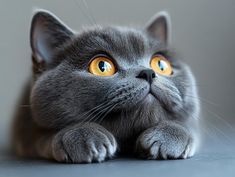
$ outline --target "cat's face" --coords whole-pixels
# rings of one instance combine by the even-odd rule
[[[45,12],[39,12],[34,18],[31,33],[31,43],[33,51],[34,60],[37,64],[35,71],[39,73],[34,85],[31,96],[32,107],[35,120],[41,125],[49,127],[61,127],[75,121],[91,121],[96,119],[93,115],[104,118],[106,114],[114,112],[116,113],[128,110],[134,110],[139,109],[147,115],[152,113],[160,118],[176,119],[183,115],[182,113],[196,112],[197,102],[193,97],[196,93],[194,79],[189,69],[184,63],[174,56],[167,46],[168,33],[167,20],[166,16],[160,15],[144,29],[136,29],[116,27],[97,27],[89,29],[76,35],[51,15]]]

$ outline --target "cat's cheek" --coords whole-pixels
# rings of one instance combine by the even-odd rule
[[[56,109],[53,105],[52,102],[53,102],[50,98],[51,89],[48,89],[42,81],[37,81],[32,89],[30,97],[31,109],[31,111],[32,117],[35,123],[41,127],[48,128],[52,128],[57,126],[58,125],[57,118],[59,116],[54,116],[53,112],[54,113]],[[47,94],[46,91],[45,91],[47,88]]]
[[[180,111],[183,107],[182,100],[181,100],[177,102],[174,101],[170,103],[170,108],[172,112],[176,112]]]
[[[159,102],[163,104],[166,110],[169,110],[171,112],[176,112],[180,111],[183,107],[183,101],[180,95],[169,92],[156,93],[156,91],[153,91],[153,94]]]

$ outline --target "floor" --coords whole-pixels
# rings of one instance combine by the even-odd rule
[[[3,148],[0,152],[0,177],[45,177],[50,176],[63,177],[61,176],[78,177],[92,176],[99,177],[123,177],[127,176],[129,177],[133,176],[137,177],[150,176],[162,176],[166,177],[171,176],[187,176],[194,177],[198,176],[203,177],[235,177],[235,142],[233,140],[235,136],[230,136],[229,141],[223,139],[220,143],[213,141],[206,141],[199,152],[193,158],[185,160],[174,160],[164,161],[129,159],[122,158],[108,161],[103,163],[87,164],[60,164],[52,162],[35,160],[23,160],[17,159],[8,154]]]

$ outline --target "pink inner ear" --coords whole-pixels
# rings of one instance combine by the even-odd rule
[[[147,25],[146,30],[147,28],[148,33],[155,38],[164,42],[167,44],[168,43],[170,39],[169,40],[170,35],[170,31],[169,29],[171,28],[170,23],[170,18],[168,13],[164,11],[157,14],[151,19]]]
[[[168,40],[167,39],[167,30],[165,25],[163,25],[159,26],[156,30],[156,34],[159,39],[159,40],[164,41]]]
[[[52,51],[50,50],[52,50],[47,41],[47,35],[42,32],[41,35],[40,33],[36,42],[36,46],[38,53],[38,59],[45,60],[43,61],[47,61],[51,58],[52,54]]]
[[[32,28],[32,42],[33,54],[35,57],[38,63],[40,63],[43,61],[48,61],[51,56],[51,52],[52,52],[48,42],[48,34],[47,34],[45,29],[43,28],[46,28],[46,23],[42,21],[44,20],[39,19],[34,25]]]
[[[158,17],[160,18],[156,19],[156,21],[154,21],[152,25],[149,26],[149,31],[152,36],[159,40],[164,41],[162,42],[167,42],[167,30],[168,32],[167,28],[166,19],[163,17]]]

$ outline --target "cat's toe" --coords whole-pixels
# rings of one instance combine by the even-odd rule
[[[193,143],[192,144],[192,139],[190,138],[187,145],[186,146],[183,153],[181,154],[179,158],[184,159],[189,158],[193,156],[195,152],[195,147]]]
[[[61,142],[59,139],[55,138],[54,139],[52,142],[52,156],[53,156],[52,158],[57,161],[60,162],[67,162],[72,161],[69,158],[68,154],[65,150],[63,146],[62,140]]]

